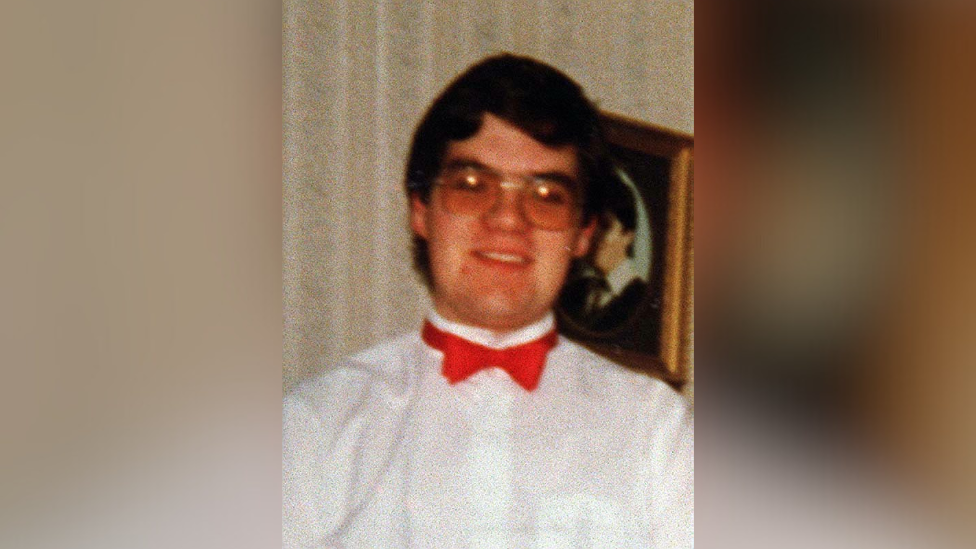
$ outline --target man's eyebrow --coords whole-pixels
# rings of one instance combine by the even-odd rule
[[[562,171],[543,171],[541,172],[532,172],[526,175],[531,178],[544,180],[558,183],[571,188],[576,188],[580,185],[577,178]],[[499,171],[474,159],[464,157],[448,159],[444,164],[442,170],[458,170],[470,168],[494,172]]]
[[[579,182],[577,178],[563,172],[555,171],[549,172],[540,172],[531,174],[531,177],[561,184],[572,189],[579,187]]]
[[[486,170],[491,170],[491,168],[476,160],[462,157],[463,158],[454,158],[445,162],[442,169],[447,170],[458,170],[468,168],[472,168]]]

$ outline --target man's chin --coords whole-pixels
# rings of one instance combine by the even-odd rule
[[[524,303],[514,303],[510,301],[492,300],[484,304],[480,311],[481,325],[486,328],[498,331],[509,331],[518,329],[537,321],[546,315],[547,309],[540,310],[535,307],[526,307]]]
[[[449,295],[441,295],[439,300],[435,295],[435,306],[439,313],[449,319],[468,325],[496,331],[509,331],[521,328],[543,318],[551,309],[552,303],[547,304],[538,298],[538,294],[527,287],[511,288],[480,288],[468,286],[465,290]],[[553,302],[556,296],[552,296]]]

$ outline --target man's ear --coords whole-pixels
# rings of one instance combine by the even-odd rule
[[[594,215],[587,224],[581,228],[578,235],[572,251],[573,258],[580,258],[586,255],[589,250],[596,227],[597,218]]]
[[[427,205],[422,200],[419,193],[413,192],[410,198],[410,225],[413,232],[422,239],[428,239],[428,234],[426,217],[427,213]]]

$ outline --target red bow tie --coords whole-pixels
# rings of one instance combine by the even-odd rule
[[[469,341],[453,334],[441,331],[426,320],[421,336],[427,344],[444,353],[443,374],[451,384],[461,381],[481,370],[492,367],[499,367],[507,371],[512,378],[528,391],[534,390],[538,384],[547,353],[556,344],[557,336],[555,330],[534,341],[505,349],[496,350]]]

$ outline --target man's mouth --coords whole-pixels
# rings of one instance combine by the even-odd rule
[[[519,266],[524,265],[528,265],[530,261],[528,257],[520,254],[490,251],[476,251],[475,255],[481,258],[502,263]]]

